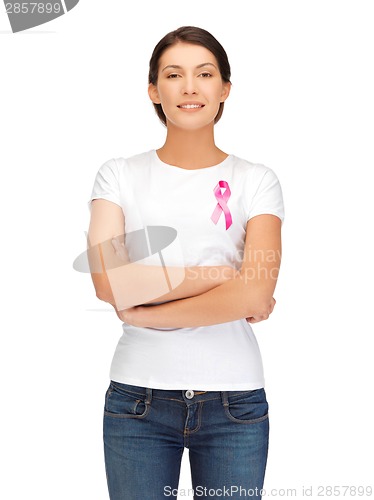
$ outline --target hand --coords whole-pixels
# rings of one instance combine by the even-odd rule
[[[276,301],[272,296],[272,298],[269,305],[268,310],[264,313],[260,315],[256,315],[251,317],[246,318],[247,322],[253,324],[251,323],[255,323],[268,319],[269,316],[272,312],[276,303]]]
[[[113,306],[118,317],[121,321],[130,325],[137,326],[143,326],[140,321],[140,317],[139,315],[141,306],[135,306],[124,309],[119,311],[115,306]]]
[[[116,255],[122,260],[127,263],[130,263],[130,258],[129,260],[128,252],[124,243],[124,241],[122,241],[123,236],[117,236],[117,237],[111,239],[112,246],[114,247]]]

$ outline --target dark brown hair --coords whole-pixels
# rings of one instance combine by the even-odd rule
[[[227,55],[221,44],[207,31],[201,28],[190,26],[183,26],[167,34],[158,42],[153,51],[149,64],[149,73],[148,82],[157,85],[158,78],[159,62],[161,56],[166,49],[180,42],[190,43],[203,46],[213,53],[217,61],[222,80],[230,83],[231,70]],[[153,103],[156,112],[162,123],[166,126],[166,117],[162,109],[162,105]],[[218,122],[222,115],[225,103],[221,101],[218,113],[215,118],[214,123]]]

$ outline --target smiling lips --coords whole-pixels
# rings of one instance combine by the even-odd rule
[[[197,102],[188,102],[178,105],[177,107],[184,110],[196,110],[200,109],[204,107],[204,104]]]

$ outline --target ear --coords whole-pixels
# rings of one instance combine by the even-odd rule
[[[150,83],[148,87],[148,93],[150,98],[152,102],[156,104],[160,104],[161,102],[158,95],[157,86],[153,85],[155,84]]]
[[[231,83],[229,82],[223,82],[222,87],[221,98],[221,102],[223,102],[226,100],[230,93],[231,87]]]

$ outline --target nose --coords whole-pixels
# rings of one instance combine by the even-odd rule
[[[192,77],[187,77],[187,76],[183,79],[182,92],[184,94],[198,94],[196,82],[194,78]]]

